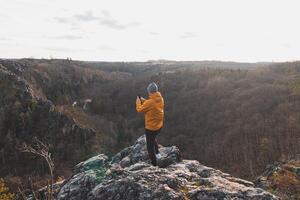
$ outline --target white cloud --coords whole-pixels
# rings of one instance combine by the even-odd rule
[[[9,41],[10,39],[6,37],[0,37],[0,41]]]
[[[159,35],[159,33],[154,31],[150,31],[149,34],[154,35]]]
[[[65,47],[45,47],[42,49],[47,50],[48,50],[55,53],[56,52],[72,52],[70,53],[75,52],[89,52],[93,50],[89,49],[77,49]]]
[[[183,34],[179,37],[183,39],[193,38],[197,37],[197,34],[191,32],[187,32]]]
[[[109,46],[105,45],[100,45],[102,46],[97,47],[97,50],[104,51],[115,51],[115,49]]]
[[[74,14],[73,16],[69,17],[54,17],[54,18],[57,22],[65,24],[78,25],[83,22],[97,22],[102,25],[112,29],[120,30],[132,27],[138,26],[141,25],[137,22],[135,22],[123,23],[116,19],[112,17],[112,15],[106,10],[102,10],[101,15],[99,16],[95,16],[93,12],[89,10],[81,14]]]
[[[76,35],[63,35],[59,36],[56,36],[52,38],[55,39],[61,39],[70,40],[74,40],[83,39],[84,37]]]
[[[74,15],[74,18],[80,21],[94,21],[99,20],[99,17],[94,16],[94,15],[91,11],[87,11],[83,14],[78,14]]]

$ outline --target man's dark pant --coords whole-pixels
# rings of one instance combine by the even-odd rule
[[[156,136],[158,135],[161,130],[162,129],[156,130],[158,131],[153,131],[146,129],[145,128],[145,132],[147,144],[147,148],[150,159],[153,166],[156,166],[157,164],[156,158],[155,154],[157,154],[159,153],[157,139],[156,141]]]

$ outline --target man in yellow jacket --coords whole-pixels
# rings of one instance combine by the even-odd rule
[[[161,130],[163,126],[164,116],[164,100],[161,94],[158,90],[158,86],[153,82],[148,85],[147,89],[149,97],[149,99],[145,99],[141,97],[138,96],[136,100],[136,108],[137,112],[143,112],[145,116],[145,132],[147,144],[147,148],[149,156],[151,160],[152,165],[155,166],[157,165],[157,160],[161,157],[159,153],[156,137],[159,133]]]

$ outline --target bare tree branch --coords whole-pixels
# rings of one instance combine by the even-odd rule
[[[50,175],[50,181],[48,181],[48,183],[47,187],[49,187],[48,196],[47,200],[52,200],[53,198],[53,185],[54,179],[53,175],[54,167],[54,163],[51,157],[51,153],[49,151],[49,146],[43,143],[43,142],[36,138],[34,138],[33,143],[30,145],[23,143],[19,150],[23,152],[28,153],[42,157],[47,163]],[[35,195],[34,192],[33,195]]]
[[[23,200],[26,200],[27,199],[23,191],[18,187],[18,190]]]

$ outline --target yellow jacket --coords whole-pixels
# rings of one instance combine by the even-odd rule
[[[149,130],[155,131],[159,129],[163,126],[164,114],[164,100],[160,92],[156,92],[149,95],[149,99],[143,101],[142,103],[140,99],[137,99],[136,104],[136,108],[137,112],[143,112],[145,115],[145,128]]]

